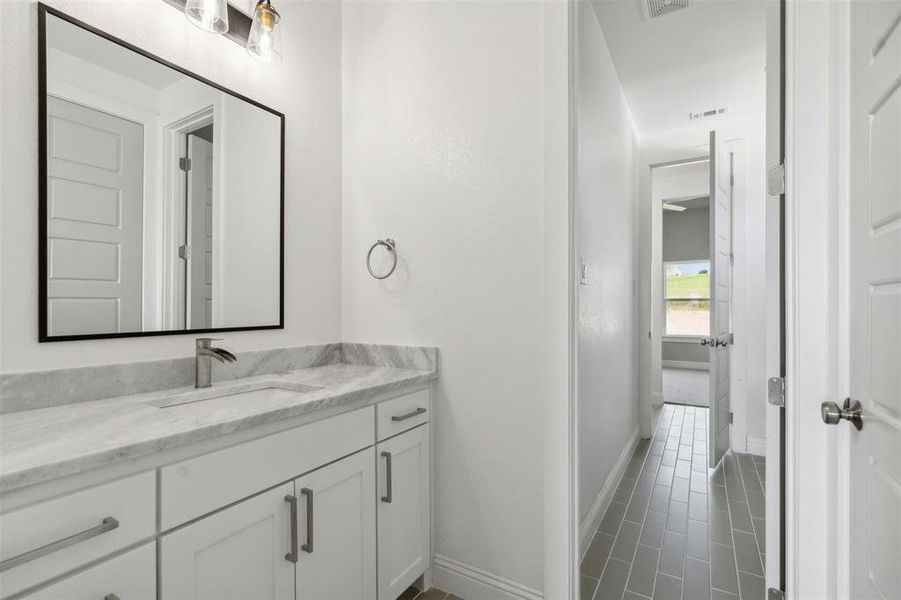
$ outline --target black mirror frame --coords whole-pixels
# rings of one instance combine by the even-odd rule
[[[192,335],[219,332],[284,329],[284,318],[285,212],[285,115],[280,112],[196,74],[42,3],[38,3],[38,151],[39,155],[38,176],[39,201],[38,228],[39,241],[38,328],[38,342],[47,342],[176,335]],[[277,116],[280,120],[280,196],[279,303],[278,324],[257,326],[127,332],[52,336],[48,334],[48,258],[47,235],[48,195],[47,166],[47,91],[46,19],[48,14],[61,19],[165,66]]]

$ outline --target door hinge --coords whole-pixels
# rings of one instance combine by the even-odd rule
[[[767,187],[769,195],[782,195],[785,191],[785,170],[784,165],[780,164],[769,167],[767,174]]]
[[[187,172],[191,170],[191,162],[192,162],[190,158],[183,157],[179,159],[179,166],[180,170]]]
[[[770,377],[767,385],[768,393],[768,404],[781,407],[785,405],[785,380],[781,377]]]
[[[180,245],[178,248],[178,255],[180,259],[187,260],[191,257],[191,250],[190,246],[186,245]]]
[[[734,414],[731,410],[728,415],[728,422],[730,425],[733,424],[734,420]]]
[[[734,253],[730,252],[729,257],[731,266],[734,266],[735,262],[735,258]]]
[[[784,600],[785,595],[783,591],[776,588],[768,588],[767,596],[767,600]]]

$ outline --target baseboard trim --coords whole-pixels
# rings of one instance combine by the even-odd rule
[[[662,406],[664,403],[663,392],[650,392],[650,399],[652,406]]]
[[[697,370],[709,370],[709,363],[705,362],[694,361],[664,360],[662,360],[662,367],[667,368],[673,368]]]
[[[604,514],[611,501],[617,486],[630,461],[639,440],[639,427],[636,426],[621,452],[611,471],[608,475],[598,495],[594,501],[588,513],[580,525],[580,559],[583,557],[589,546],[595,532],[599,527]]]
[[[467,600],[542,600],[543,596],[542,592],[443,555],[437,554],[433,558],[433,567],[432,572],[434,586],[442,590],[456,595]]]
[[[746,436],[746,451],[751,454],[762,456],[766,456],[766,442],[765,438],[750,436]]]

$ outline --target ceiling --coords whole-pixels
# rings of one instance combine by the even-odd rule
[[[64,52],[98,66],[156,89],[163,89],[184,78],[181,73],[63,20],[48,14],[47,21],[47,45],[51,48]]]
[[[765,7],[768,0],[692,0],[691,8],[679,10],[648,21],[644,17],[641,0],[592,0],[619,78],[640,134],[656,134],[696,124],[706,129],[718,119],[763,116],[765,104]],[[692,122],[688,118],[689,113],[727,106],[727,115]]]

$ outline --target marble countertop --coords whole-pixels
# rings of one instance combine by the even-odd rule
[[[364,406],[381,394],[428,382],[438,377],[438,370],[421,370],[338,363],[221,382],[208,389],[210,393],[224,396],[159,409],[151,403],[164,403],[175,394],[191,392],[192,388],[180,388],[23,411],[0,415],[0,492],[5,492],[224,435],[330,408]],[[253,399],[227,396],[266,388],[265,394],[254,394]],[[309,390],[303,386],[319,386],[323,389]]]

